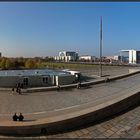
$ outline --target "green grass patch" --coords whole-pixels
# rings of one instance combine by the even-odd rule
[[[44,62],[40,64],[39,67],[42,68],[46,68],[61,69],[66,69],[71,68],[75,69],[86,68],[86,69],[89,68],[97,68],[100,66],[97,64],[81,64],[75,63],[77,64],[73,63],[75,64],[71,63],[65,63],[51,62]],[[102,65],[102,67],[111,68],[117,67],[117,68],[122,66],[118,66],[106,65]]]

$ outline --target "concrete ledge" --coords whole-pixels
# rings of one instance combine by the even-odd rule
[[[43,87],[29,88],[25,89],[25,92],[35,92],[46,91],[57,90],[59,88],[56,86],[53,86],[49,87]]]
[[[140,73],[140,71],[138,70],[136,71],[131,73],[119,75],[117,76],[109,77],[110,80],[116,80],[124,78],[130,76]]]
[[[7,135],[29,135],[45,133],[47,134],[54,133],[67,130],[81,126],[87,124],[101,120],[111,115],[113,115],[120,112],[125,110],[134,105],[140,102],[140,88],[130,91],[128,92],[130,93],[126,93],[125,94],[126,90],[123,95],[114,99],[95,106],[91,103],[73,108],[68,109],[57,113],[57,115],[53,115],[45,118],[33,121],[18,122],[8,121],[1,121],[0,124],[0,134]]]

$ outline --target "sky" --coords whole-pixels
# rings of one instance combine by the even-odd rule
[[[2,52],[2,55],[8,57],[31,57],[54,56],[58,55],[58,52],[63,50],[70,51],[75,51],[79,53],[79,55],[88,55],[99,56],[100,38],[100,16],[102,16],[103,26],[103,55],[106,56],[118,55],[120,49],[133,49],[140,50],[140,2],[0,2],[0,52]]]

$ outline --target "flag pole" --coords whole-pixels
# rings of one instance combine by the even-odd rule
[[[100,18],[100,77],[102,77],[102,15]]]

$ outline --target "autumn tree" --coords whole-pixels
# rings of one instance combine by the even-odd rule
[[[8,69],[13,68],[13,64],[11,60],[10,59],[6,59],[5,64],[5,68]]]
[[[5,66],[6,62],[6,58],[2,58],[0,65],[1,69],[5,69],[6,67]]]
[[[25,64],[25,68],[35,68],[36,66],[36,64],[34,60],[30,59],[27,59],[29,60],[26,60]]]

